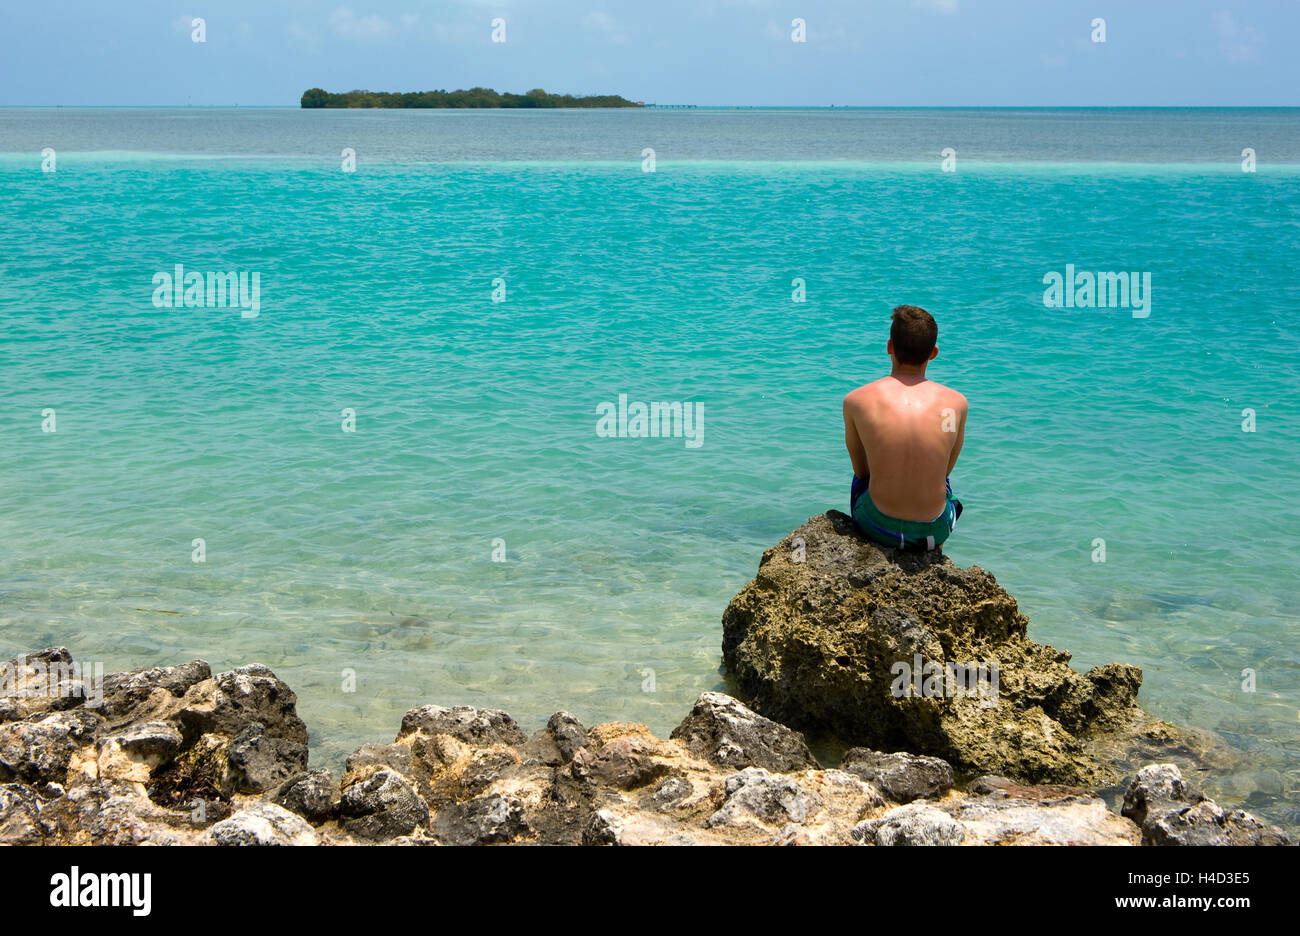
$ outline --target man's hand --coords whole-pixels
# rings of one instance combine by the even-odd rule
[[[956,432],[956,438],[950,453],[946,474],[950,476],[963,446],[968,412],[968,403],[965,397],[959,394],[961,404],[959,409]]]
[[[852,463],[854,474],[865,483],[869,478],[869,465],[865,449],[857,431],[853,415],[854,406],[851,401],[852,393],[844,397],[843,408],[843,413],[845,428],[845,441]]]

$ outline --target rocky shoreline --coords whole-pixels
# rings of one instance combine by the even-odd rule
[[[256,663],[214,675],[203,660],[86,679],[65,647],[48,648],[0,663],[0,844],[433,845],[521,844],[1206,845],[1289,845],[1286,834],[1243,811],[1224,809],[1192,787],[1175,762],[1202,763],[1223,752],[1214,736],[1149,719],[1136,704],[1141,670],[1118,662],[1080,675],[1068,667],[1069,654],[1030,642],[1014,600],[983,569],[958,569],[946,558],[895,555],[863,540],[840,513],[815,517],[765,553],[757,576],[724,614],[723,659],[749,705],[721,692],[705,692],[666,740],[635,723],[583,724],[561,711],[531,737],[503,710],[427,705],[407,711],[392,743],[365,744],[348,757],[341,776],[308,766],[307,727],[297,715],[295,692],[269,669]],[[946,661],[996,662],[994,690],[963,682],[954,693]],[[835,735],[845,748],[836,767],[819,763],[798,728]],[[899,665],[934,668],[900,681]],[[1118,812],[1100,794],[1124,791]]]

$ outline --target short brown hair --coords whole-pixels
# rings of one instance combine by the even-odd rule
[[[901,363],[911,365],[919,365],[927,362],[937,341],[937,325],[933,317],[925,310],[911,305],[900,305],[893,310],[890,337],[893,344],[894,357]]]

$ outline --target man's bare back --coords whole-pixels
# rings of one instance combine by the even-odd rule
[[[881,511],[903,520],[930,521],[943,511],[947,498],[946,483],[963,445],[968,403],[961,393],[921,376],[892,374],[851,391],[844,399],[846,442],[856,475],[867,483],[871,499]]]
[[[851,391],[843,400],[845,439],[855,474],[851,505],[855,522],[872,538],[886,545],[938,549],[954,527],[962,506],[952,496],[948,478],[963,447],[968,409],[967,399],[960,393],[925,377],[926,365],[937,356],[937,326],[928,312],[911,305],[895,308],[887,351],[891,360],[891,374]]]

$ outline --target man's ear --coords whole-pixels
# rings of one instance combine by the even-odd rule
[[[938,346],[936,344],[932,349],[932,350],[929,356],[928,360],[934,360],[938,356],[939,350]]]
[[[888,339],[886,349],[889,356],[893,359],[894,351],[892,339]]]

